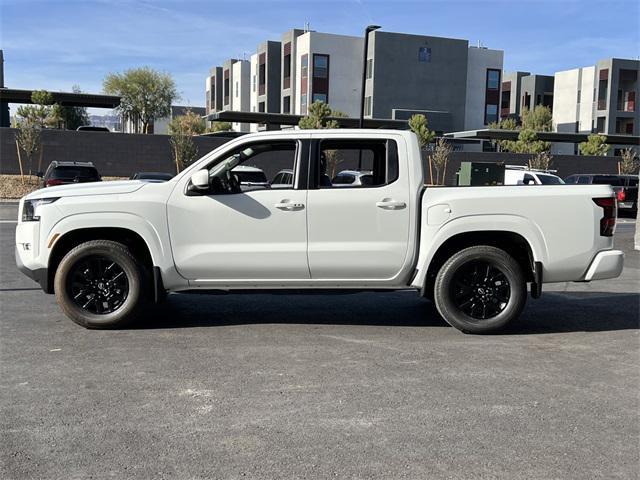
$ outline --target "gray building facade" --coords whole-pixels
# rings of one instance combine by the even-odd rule
[[[541,105],[545,106],[552,110],[553,108],[554,77],[546,75],[534,75],[523,76],[521,79],[520,105],[520,110],[526,109],[533,110],[536,106]]]
[[[223,82],[222,67],[215,66],[211,68],[208,76],[206,80],[206,101],[205,105],[206,113],[209,114],[213,112],[221,111],[223,108],[223,91],[222,93]]]
[[[281,38],[281,95],[280,112],[286,114],[294,112],[294,103],[296,96],[296,88],[297,84],[295,74],[297,65],[296,60],[296,39],[306,31],[300,29],[293,29],[284,33]]]
[[[530,72],[515,71],[517,72],[505,72],[503,75],[502,90],[501,92],[500,119],[510,118],[519,118],[521,111],[521,84],[522,78],[531,75]]]
[[[257,51],[257,112],[280,113],[281,95],[281,42],[273,41],[266,41],[258,46]]]
[[[367,76],[365,90],[365,117],[406,119],[414,113],[424,113],[429,120],[430,128],[437,131],[448,131],[463,130],[465,121],[466,79],[468,56],[468,41],[464,40],[388,32],[375,31],[370,34],[367,59]]]

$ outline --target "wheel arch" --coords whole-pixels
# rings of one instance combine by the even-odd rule
[[[154,268],[154,262],[151,250],[146,240],[138,233],[128,228],[120,227],[88,227],[84,228],[78,228],[67,232],[57,238],[53,245],[49,255],[47,271],[49,277],[47,293],[54,293],[53,281],[58,267],[61,261],[68,252],[76,246],[91,240],[111,240],[126,245],[135,257],[137,259],[152,272]]]
[[[536,281],[536,257],[529,241],[522,235],[513,231],[493,230],[480,230],[458,233],[448,238],[440,244],[431,257],[427,267],[421,290],[422,296],[428,296],[434,285],[437,273],[449,257],[467,247],[479,245],[487,245],[502,249],[512,256],[521,267],[528,283]]]

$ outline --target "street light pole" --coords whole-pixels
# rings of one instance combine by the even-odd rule
[[[367,65],[368,49],[369,33],[382,27],[376,25],[368,25],[365,30],[364,42],[363,65],[362,73],[361,96],[361,100],[359,124],[359,128],[363,129],[364,125],[365,96],[366,77]]]

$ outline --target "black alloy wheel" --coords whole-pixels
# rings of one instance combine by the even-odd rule
[[[486,320],[500,314],[508,305],[511,294],[510,284],[505,274],[496,265],[483,261],[470,261],[457,271],[451,286],[454,303],[460,310],[473,319]]]
[[[69,295],[77,306],[93,314],[102,315],[112,313],[119,309],[124,304],[129,292],[129,284],[126,273],[118,263],[104,256],[94,255],[80,259],[72,268],[68,276],[67,287]]]

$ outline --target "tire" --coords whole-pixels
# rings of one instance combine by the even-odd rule
[[[474,246],[459,251],[446,261],[437,274],[434,289],[434,298],[437,310],[448,324],[465,333],[483,334],[497,331],[519,316],[525,305],[527,297],[527,283],[521,267],[510,255],[501,249],[489,246]]]
[[[54,287],[57,301],[65,314],[76,323],[90,329],[101,329],[118,328],[128,325],[138,317],[144,309],[150,290],[149,275],[146,269],[135,258],[126,246],[118,242],[103,240],[93,240],[81,244],[69,251],[61,261],[55,274]]]

